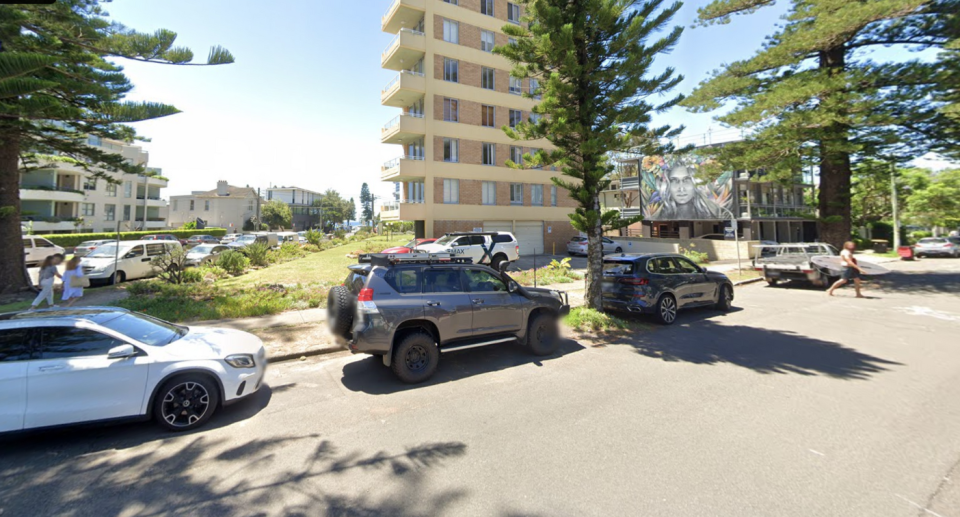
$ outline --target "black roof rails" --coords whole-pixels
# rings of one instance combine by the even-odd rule
[[[457,236],[482,235],[489,235],[493,236],[498,235],[502,232],[491,231],[471,232],[460,231],[462,232],[449,232],[444,235]]]
[[[358,263],[369,263],[375,266],[388,267],[400,264],[473,264],[473,259],[469,257],[460,256],[448,253],[419,253],[397,254],[361,254],[358,258]]]

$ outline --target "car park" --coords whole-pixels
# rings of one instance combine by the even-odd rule
[[[175,236],[171,234],[157,234],[155,235],[147,235],[143,237],[139,240],[150,241],[154,241],[158,240],[167,241],[175,241],[180,242],[181,240]]]
[[[228,329],[180,326],[138,313],[112,307],[87,307],[30,311],[0,315],[0,381],[4,395],[0,399],[0,433],[15,432],[91,422],[152,418],[161,426],[172,431],[187,431],[206,424],[218,409],[251,395],[261,388],[266,364],[266,352],[260,339],[248,333]]]
[[[214,264],[221,253],[230,249],[229,246],[217,244],[202,244],[190,249],[187,253],[185,259],[185,265],[196,267],[204,265]]]
[[[241,235],[237,234],[229,234],[220,239],[220,244],[228,245],[232,242],[236,241],[239,237]]]
[[[33,267],[38,265],[44,261],[48,256],[59,254],[64,254],[65,250],[61,247],[56,245],[44,238],[32,235],[23,235],[22,239],[24,251],[24,256],[27,267]]]
[[[472,259],[474,263],[490,265],[494,270],[499,270],[501,264],[519,260],[519,244],[513,234],[508,232],[454,232],[447,234],[432,243],[417,246],[419,251],[427,253],[448,253],[452,255]]]
[[[625,254],[603,258],[602,303],[605,310],[652,314],[661,324],[670,325],[675,322],[678,310],[699,307],[714,307],[723,311],[730,311],[734,297],[734,287],[730,279],[721,273],[707,270],[697,265],[682,255],[662,253],[650,254]]]
[[[214,236],[208,235],[193,235],[186,239],[186,242],[185,246],[196,246],[202,244],[220,244],[220,240]]]
[[[89,254],[98,247],[105,244],[118,242],[114,239],[112,240],[96,240],[81,242],[74,250],[74,256],[83,258]]]
[[[917,257],[932,256],[957,258],[960,257],[960,238],[940,237],[921,238],[914,247],[914,252]]]
[[[385,249],[380,253],[389,254],[400,254],[409,253],[421,246],[433,243],[438,239],[428,238],[416,238],[402,246]]]
[[[333,334],[353,352],[381,356],[384,363],[404,382],[413,383],[425,381],[436,371],[440,354],[471,348],[519,342],[535,355],[549,355],[559,348],[558,319],[569,311],[569,303],[564,292],[522,287],[504,272],[473,263],[472,259],[448,253],[436,254],[414,253],[393,255],[381,254],[360,256],[360,263],[349,266],[349,273],[342,286],[332,288],[328,296],[328,324]]]
[[[567,244],[567,251],[570,256],[579,255],[587,256],[588,250],[588,239],[584,236],[573,236]],[[601,237],[602,247],[603,249],[602,254],[617,253],[621,253],[624,251],[622,242],[621,244],[607,237]]]
[[[276,234],[245,234],[235,240],[227,245],[234,249],[242,249],[254,243],[260,243],[272,248],[279,246],[279,240]]]
[[[168,255],[174,251],[182,248],[178,241],[153,241],[141,240],[139,241],[122,241],[118,243],[109,243],[99,247],[82,259],[81,264],[84,276],[90,279],[91,283],[119,283],[124,281],[151,277],[157,273],[151,261],[160,256]]]

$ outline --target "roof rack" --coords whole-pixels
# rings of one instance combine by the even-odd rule
[[[399,264],[473,264],[473,258],[447,253],[419,253],[397,254],[381,254],[361,254],[358,258],[358,263],[369,263],[375,266],[387,267]]]
[[[472,232],[462,231],[457,232],[449,232],[444,235],[457,236],[484,235],[492,235],[490,236],[498,235],[503,232],[490,231]]]

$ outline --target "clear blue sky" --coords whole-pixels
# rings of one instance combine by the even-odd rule
[[[178,43],[192,48],[201,62],[212,44],[221,44],[235,54],[236,64],[214,67],[181,67],[127,63],[125,69],[136,86],[131,98],[172,103],[185,113],[136,125],[139,132],[153,141],[147,144],[153,166],[162,167],[171,181],[167,195],[213,189],[220,178],[241,186],[294,185],[315,190],[336,189],[347,197],[359,197],[361,182],[368,182],[377,193],[390,194],[392,185],[379,182],[380,164],[401,154],[399,147],[379,144],[380,127],[398,113],[397,109],[380,106],[380,91],[395,74],[380,68],[380,54],[392,37],[380,31],[380,21],[391,0],[290,0],[225,2],[220,0],[119,0],[107,5],[113,19],[144,32],[166,27],[179,33]],[[686,93],[722,63],[749,57],[773,29],[784,8],[777,6],[722,26],[690,29],[702,0],[687,2],[675,22],[688,27],[677,49],[658,64],[674,66],[686,77],[679,90]],[[676,109],[656,122],[685,125],[690,136],[722,129],[707,115],[692,115]]]

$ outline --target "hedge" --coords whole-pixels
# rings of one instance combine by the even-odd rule
[[[165,230],[130,232],[120,232],[120,241],[131,240],[137,240],[148,235],[167,234],[171,234],[179,238],[184,239],[194,235],[210,235],[216,237],[222,237],[227,234],[227,230],[222,228],[209,228],[202,230]],[[109,240],[116,239],[116,232],[104,232],[102,233],[84,233],[40,235],[42,237],[62,247],[69,248],[75,247],[81,243],[86,241],[97,240]]]

